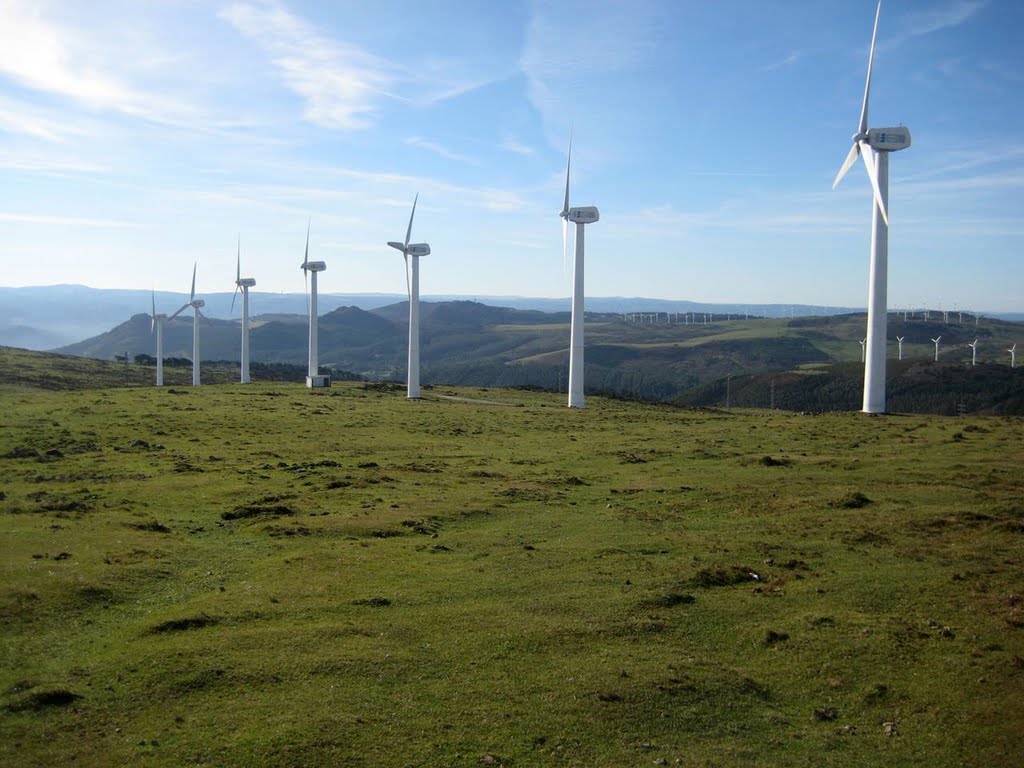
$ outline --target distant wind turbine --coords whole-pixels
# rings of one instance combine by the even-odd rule
[[[861,362],[864,363],[865,361],[865,348],[867,339],[866,338],[859,341],[861,349]]]
[[[408,363],[407,372],[407,398],[415,399],[420,397],[419,312],[419,258],[430,254],[430,245],[425,243],[410,244],[411,231],[418,197],[418,193],[415,197],[404,242],[389,241],[388,245],[400,251],[405,261],[409,315]]]
[[[560,215],[563,220],[563,260],[567,244],[567,228],[570,220],[576,223],[575,240],[575,253],[573,273],[573,296],[571,306],[570,346],[568,408],[583,408],[585,404],[584,387],[584,243],[585,224],[599,221],[599,210],[593,206],[569,208],[569,191],[572,139],[570,135],[567,165],[565,193],[563,207]]]
[[[236,261],[236,290],[232,301],[231,312],[239,290],[242,294],[241,358],[240,363],[240,383],[250,383],[250,348],[249,299],[248,292],[249,288],[255,286],[256,282],[254,278],[241,278],[240,274],[240,237],[239,237]]]
[[[939,355],[939,343],[941,339],[941,334],[940,336],[931,340],[935,345],[935,352],[934,361],[938,363]]]
[[[319,375],[318,352],[317,279],[318,273],[326,269],[326,264],[322,261],[310,262],[308,258],[310,229],[308,224],[304,259],[301,268],[309,279],[309,330],[308,363],[306,386],[310,388],[317,388],[330,386],[330,376]]]
[[[1010,349],[1006,350],[1011,354],[1011,368],[1015,368],[1015,353],[1017,344],[1015,342]]]
[[[886,367],[887,315],[888,179],[888,154],[906,148],[912,143],[909,131],[906,127],[875,129],[868,129],[868,110],[872,70],[881,6],[879,1],[873,31],[861,114],[857,132],[853,136],[853,144],[833,183],[835,188],[860,156],[865,166],[873,191],[873,210],[867,326],[867,342],[862,411],[869,413],[883,413],[886,409],[885,374]]]
[[[152,295],[151,334],[155,331],[156,337],[156,386],[163,386],[163,359],[164,323],[168,319],[166,314],[157,314],[155,306],[155,290]]]
[[[189,307],[193,307],[193,320],[192,385],[197,387],[201,385],[200,366],[200,341],[199,326],[200,310],[205,304],[204,300],[195,298],[195,287],[197,262],[194,266],[189,301],[167,319],[171,320]]]
[[[977,347],[980,341],[976,338],[973,343],[968,344],[972,349],[972,366],[976,365],[976,357]]]
[[[898,360],[902,360],[902,351],[903,341],[905,337],[897,337],[898,347]]]

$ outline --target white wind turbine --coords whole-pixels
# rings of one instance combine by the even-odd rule
[[[164,323],[168,319],[166,314],[157,314],[155,306],[155,290],[152,295],[151,333],[155,331],[156,337],[156,386],[163,386],[163,352],[164,330]]]
[[[407,376],[407,398],[415,399],[420,397],[419,315],[419,258],[430,254],[430,245],[425,243],[410,244],[411,230],[418,198],[418,192],[415,197],[404,242],[388,241],[388,245],[400,251],[403,255],[405,263],[409,309],[409,330]]]
[[[861,348],[861,362],[864,363],[865,361],[865,354],[866,338],[859,341]]]
[[[941,335],[936,338],[930,340],[935,344],[935,350],[934,361],[938,363],[939,355],[939,343],[941,339]]]
[[[980,341],[976,338],[973,343],[968,344],[972,349],[972,366],[976,366],[976,357],[977,347]]]
[[[233,312],[233,305],[240,289],[242,296],[242,317],[241,340],[240,383],[250,383],[250,344],[249,303],[248,288],[255,286],[256,282],[254,278],[240,278],[240,236],[239,238],[236,265],[236,290],[233,296],[231,311]]]
[[[902,360],[902,350],[903,342],[905,337],[897,337],[898,347],[898,360]]]
[[[1006,350],[1011,354],[1011,368],[1015,368],[1015,356],[1016,348],[1017,344],[1015,342],[1010,349]]]
[[[319,261],[310,262],[308,258],[310,228],[308,223],[304,260],[301,267],[309,281],[309,328],[308,367],[306,381],[306,386],[310,388],[317,388],[330,386],[330,377],[319,374],[318,351],[317,282],[317,274],[325,270],[326,266],[325,262]]]
[[[861,114],[857,132],[853,137],[853,145],[833,183],[833,190],[860,156],[865,166],[873,191],[872,245],[870,262],[866,359],[862,411],[870,413],[885,413],[885,379],[887,327],[888,157],[890,152],[908,148],[911,143],[910,131],[904,127],[876,129],[868,129],[868,108],[874,52],[881,6],[879,2],[873,31]]]
[[[201,385],[200,372],[200,345],[199,326],[200,310],[205,304],[204,300],[195,298],[196,264],[194,265],[191,288],[189,301],[167,319],[173,319],[188,307],[193,307],[193,348],[192,385],[197,386]]]
[[[560,215],[563,220],[563,262],[567,245],[567,228],[570,220],[576,223],[575,238],[575,253],[573,273],[573,294],[571,306],[570,349],[568,399],[568,408],[583,408],[585,404],[584,391],[584,239],[585,225],[599,221],[599,211],[595,206],[569,208],[569,191],[572,139],[570,134],[564,202]]]

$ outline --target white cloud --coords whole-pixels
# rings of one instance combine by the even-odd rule
[[[249,3],[237,2],[225,8],[220,15],[240,32],[270,54],[285,83],[306,101],[305,116],[310,122],[329,128],[352,130],[369,127],[381,97],[390,97],[397,73],[392,64],[360,48],[332,40],[318,33],[312,26],[275,3]]]
[[[133,229],[141,226],[135,223],[123,221],[93,218],[47,215],[0,212],[0,221],[5,221],[21,223],[49,225],[72,226],[94,228]]]
[[[502,149],[525,156],[535,156],[537,151],[533,148],[524,144],[517,139],[511,136],[506,136],[499,145]]]
[[[65,98],[95,110],[111,110],[158,122],[172,122],[190,114],[189,110],[155,95],[136,90],[105,71],[94,46],[78,31],[58,25],[44,18],[38,4],[7,0],[0,5],[0,74],[24,87]],[[13,117],[8,115],[7,124],[51,140],[60,134],[42,122],[16,113]]]
[[[988,0],[956,0],[941,7],[907,14],[905,38],[923,36],[961,25],[973,17],[988,5]]]
[[[410,146],[415,146],[430,151],[447,159],[472,165],[478,165],[477,161],[465,155],[454,152],[439,144],[427,140],[417,136],[405,138],[404,143]]]

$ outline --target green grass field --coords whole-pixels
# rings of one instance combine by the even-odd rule
[[[0,389],[5,428],[0,431],[0,765],[305,766],[1010,766],[1024,763],[1024,422],[1019,419],[790,414],[766,411],[699,411],[590,398],[584,412],[568,411],[561,396],[504,390],[431,390],[416,403],[392,388],[347,384],[314,393],[294,384],[38,391],[25,385]]]

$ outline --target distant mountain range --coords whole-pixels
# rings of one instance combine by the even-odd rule
[[[55,285],[21,288],[0,287],[0,344],[38,350],[54,349],[98,335],[136,314],[151,311],[152,293],[146,290],[97,289],[76,285]],[[756,305],[675,301],[637,297],[587,297],[587,311],[601,313],[664,312],[677,313],[692,312],[773,317],[818,316],[858,312],[863,308],[776,304]],[[471,300],[494,306],[549,312],[562,312],[569,310],[569,299],[534,298],[517,296],[473,296],[435,295],[423,299],[436,302]],[[267,293],[253,291],[251,295],[251,312],[264,316],[306,313],[306,296],[300,293]],[[404,300],[405,295],[366,293],[362,294],[319,294],[319,309],[326,313],[343,306],[372,310]],[[204,311],[209,318],[226,320],[239,315],[239,302],[232,308],[232,292],[202,294],[206,304]],[[186,302],[188,296],[179,293],[155,292],[157,311],[169,314]],[[1003,319],[1024,321],[1024,313],[998,316]]]

